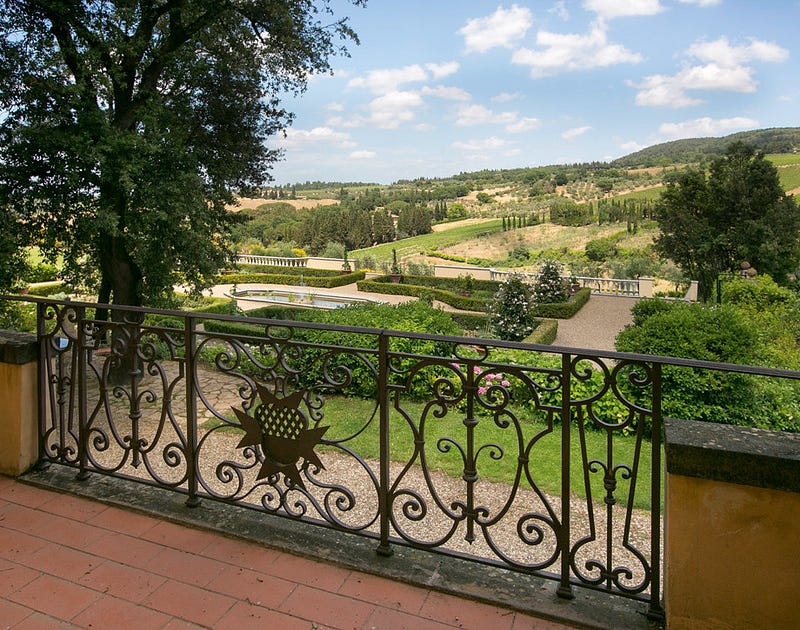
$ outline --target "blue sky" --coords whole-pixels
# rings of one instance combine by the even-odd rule
[[[339,15],[348,15],[362,45],[351,47],[351,58],[333,58],[334,76],[314,76],[302,97],[283,100],[297,116],[286,137],[272,139],[270,146],[283,148],[285,156],[272,170],[277,184],[310,181],[365,181],[383,183],[420,177],[444,177],[464,171],[610,160],[660,142],[689,137],[721,136],[749,129],[800,125],[800,36],[800,0],[538,0],[501,3],[483,0],[370,0],[364,9],[336,0]]]

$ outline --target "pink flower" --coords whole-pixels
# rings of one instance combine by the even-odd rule
[[[478,366],[474,366],[473,371],[475,374],[479,374],[481,372],[481,368]]]
[[[478,390],[479,395],[485,395],[487,391],[487,388],[485,387],[479,387]]]
[[[511,383],[507,380],[503,380],[501,383],[502,386],[504,387],[508,387],[510,384]]]

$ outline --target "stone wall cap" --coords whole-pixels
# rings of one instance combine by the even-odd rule
[[[36,360],[38,356],[37,336],[33,334],[11,330],[0,330],[0,363],[13,364],[25,364]]]
[[[800,434],[773,431],[707,422],[666,418],[664,422],[665,430],[666,469],[668,473],[713,480],[800,493]]]

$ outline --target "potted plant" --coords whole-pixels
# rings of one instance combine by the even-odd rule
[[[392,248],[392,263],[390,271],[390,278],[393,283],[399,283],[402,277],[402,270],[397,260],[396,249]]]

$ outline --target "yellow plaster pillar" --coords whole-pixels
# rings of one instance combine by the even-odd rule
[[[668,630],[761,628],[775,630],[800,629],[800,435],[710,423],[665,419],[666,436],[665,549],[665,606]]]
[[[0,415],[0,474],[16,476],[26,471],[38,460],[38,410],[36,345],[35,336],[0,330]]]

